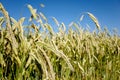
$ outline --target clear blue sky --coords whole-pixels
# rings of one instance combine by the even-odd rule
[[[67,25],[72,21],[79,21],[81,15],[85,12],[90,12],[96,16],[99,21],[101,26],[103,27],[107,26],[106,27],[110,30],[117,28],[119,32],[120,30],[120,0],[0,0],[0,1],[4,6],[11,16],[17,19],[21,18],[19,17],[24,17],[28,18],[30,15],[30,13],[27,7],[27,4],[31,4],[33,7],[34,8],[38,9],[38,11],[43,12],[47,17],[49,21],[51,21],[51,17],[53,16],[58,19],[59,22],[63,22]],[[94,23],[89,19],[87,15],[86,15],[82,22],[80,23],[84,26],[82,27],[86,27],[86,24],[90,25],[90,28],[93,29],[94,29]],[[40,3],[42,3],[46,6],[43,8],[40,7]],[[55,25],[54,28],[55,30]]]

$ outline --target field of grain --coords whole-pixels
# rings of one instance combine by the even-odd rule
[[[44,15],[43,13],[38,14],[34,8],[30,5],[28,5],[28,9],[30,10],[31,14],[31,15],[29,22],[30,24],[26,25],[28,26],[23,25],[25,18],[25,17],[20,18],[18,21],[13,18],[9,14],[5,9],[1,3],[0,4],[0,15],[1,13],[0,20],[0,80],[120,80],[120,37],[116,32],[112,34],[106,29],[102,30],[97,19],[95,18],[93,14],[92,14],[88,12],[84,13],[87,14],[95,24],[96,25],[96,29],[92,31],[86,30],[83,28],[77,23],[73,22],[69,25],[69,29],[67,31],[65,26],[64,23],[59,23],[56,18],[53,17],[53,20],[56,24],[58,31],[59,32],[55,32],[52,27],[48,22],[48,20]]]

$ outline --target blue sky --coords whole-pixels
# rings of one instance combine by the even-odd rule
[[[95,15],[100,23],[101,27],[106,27],[110,30],[117,28],[119,32],[120,30],[120,0],[0,0],[0,1],[4,6],[11,16],[18,20],[21,17],[26,17],[28,19],[30,17],[30,13],[27,7],[27,4],[31,4],[32,6],[38,10],[38,12],[43,12],[48,19],[52,24],[52,20],[51,17],[55,17],[60,22],[64,22],[67,26],[70,22],[74,21],[76,22],[80,20],[80,16],[85,12],[89,12]],[[94,24],[91,20],[86,14],[82,22],[81,23],[84,29],[85,27],[86,29],[86,24],[88,24],[92,30],[95,28]],[[46,6],[43,8],[41,8],[40,5],[42,3]],[[54,29],[56,29],[56,26],[54,26]]]

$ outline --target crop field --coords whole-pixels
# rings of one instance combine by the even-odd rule
[[[94,15],[88,12],[86,12],[86,13],[95,24],[96,25],[96,29],[92,31],[87,30],[81,27],[78,23],[74,22],[72,22],[69,26],[68,30],[65,28],[67,28],[65,24],[63,23],[59,23],[56,18],[53,17],[53,21],[55,22],[58,30],[57,32],[53,30],[53,28],[46,17],[43,13],[38,14],[34,8],[30,5],[28,5],[28,8],[31,14],[28,25],[23,25],[25,18],[25,17],[20,18],[18,21],[13,18],[9,14],[0,2],[0,80],[120,80],[120,36],[115,32],[111,34],[110,33],[106,28],[102,30],[97,19]]]

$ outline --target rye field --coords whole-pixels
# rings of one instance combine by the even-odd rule
[[[27,22],[31,23],[27,25],[23,25],[25,18],[25,17],[20,18],[19,20],[15,20],[12,16],[9,16],[9,13],[0,2],[0,15],[1,13],[0,20],[0,80],[120,80],[120,36],[119,34],[115,32],[111,34],[110,33],[106,28],[102,29],[101,28],[97,19],[94,15],[88,12],[84,13],[89,16],[96,26],[95,30],[91,31],[85,29],[75,22],[70,23],[68,30],[64,23],[59,23],[55,17],[53,17],[53,21],[54,21],[57,27],[55,28],[59,30],[56,32],[48,21],[49,20],[45,17],[43,13],[37,13],[35,9],[30,5],[27,6],[31,14],[30,20]]]

